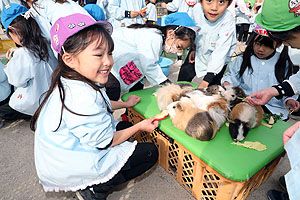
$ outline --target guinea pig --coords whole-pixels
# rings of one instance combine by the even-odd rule
[[[208,112],[197,108],[191,103],[185,102],[177,101],[172,103],[167,107],[167,109],[170,117],[175,127],[184,131],[190,136],[199,140],[204,141],[208,141],[215,137],[217,129],[217,127],[215,122],[211,117]]]
[[[240,141],[244,140],[248,133],[250,129],[258,127],[261,123],[263,118],[263,114],[264,112],[261,106],[256,106],[254,107],[249,105],[248,103],[243,102],[238,104],[232,109],[232,110],[229,117],[229,131],[232,139],[236,141]]]
[[[216,95],[212,96],[208,96],[203,94],[201,91],[197,90],[193,90],[184,94],[180,99],[180,101],[187,101],[187,102],[191,101],[195,106],[196,107],[202,110],[204,110],[208,112],[212,118],[216,123],[218,128],[221,128],[225,122],[227,118],[228,114],[228,108],[227,101],[222,97]]]
[[[224,98],[226,99],[228,103],[230,108],[232,109],[237,104],[242,102],[242,98],[246,98],[246,95],[243,89],[239,87],[228,85],[229,86],[225,86],[225,91],[223,93]]]
[[[190,84],[167,84],[157,89],[157,90],[154,94],[157,100],[158,106],[160,110],[164,110],[168,107],[167,106],[173,102],[178,100],[181,96],[183,94],[194,89]]]
[[[223,96],[223,94],[225,91],[225,90],[222,86],[218,85],[213,85],[209,86],[205,89],[206,93],[206,95],[218,95]]]

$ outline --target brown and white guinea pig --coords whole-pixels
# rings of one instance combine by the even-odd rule
[[[261,123],[263,118],[263,114],[264,112],[261,106],[256,106],[254,107],[245,102],[244,102],[237,104],[232,110],[229,117],[229,131],[232,139],[236,141],[240,141],[244,140],[248,133],[250,129],[258,127]]]
[[[235,86],[228,85],[226,86],[225,87],[225,91],[223,93],[224,98],[226,99],[231,109],[237,104],[242,102],[242,99],[240,98],[245,98],[246,96],[246,95],[243,89],[239,87]]]
[[[196,107],[202,110],[208,111],[213,120],[216,122],[218,128],[221,128],[225,122],[227,118],[228,114],[228,108],[227,101],[222,97],[215,95],[213,96],[203,95],[201,91],[197,90],[193,90],[184,94],[180,99],[180,101],[188,101],[186,102],[192,101],[195,106]]]
[[[223,94],[225,91],[225,90],[222,86],[218,85],[213,85],[209,86],[205,89],[206,93],[206,95],[218,95],[223,96]]]
[[[169,104],[173,102],[178,100],[182,94],[192,90],[195,89],[189,84],[167,84],[163,86],[157,89],[158,90],[154,93],[153,93],[156,97],[159,109],[161,110],[165,110]]]
[[[185,102],[178,101],[171,103],[167,108],[169,115],[175,127],[184,131],[190,136],[199,140],[204,141],[208,141],[215,137],[218,128],[215,122],[211,117],[208,112],[197,108],[191,103]]]

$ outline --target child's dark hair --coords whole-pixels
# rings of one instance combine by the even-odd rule
[[[195,45],[195,39],[196,35],[194,31],[191,29],[183,26],[173,25],[161,26],[154,24],[133,24],[127,27],[136,29],[141,28],[155,28],[161,31],[162,35],[164,39],[163,42],[165,42],[166,35],[168,30],[172,30],[176,31],[174,32],[177,38],[178,38],[181,40],[185,41],[189,40],[191,42],[191,46],[194,47]],[[176,29],[177,28],[179,29]]]
[[[239,73],[239,77],[242,77],[247,68],[251,74],[253,70],[251,63],[251,56],[254,55],[254,51],[253,47],[255,43],[258,43],[274,50],[273,54],[270,55],[273,56],[276,52],[276,46],[274,49],[274,41],[272,38],[256,34],[253,34],[249,40],[249,42],[245,50],[242,54],[243,54],[243,59]],[[280,56],[276,64],[275,65],[275,76],[278,82],[280,83],[289,77],[294,73],[293,70],[293,63],[292,63],[288,54],[288,47],[285,46],[281,52]],[[276,42],[279,46],[281,43],[277,41]],[[286,66],[287,62],[288,64],[287,70],[286,71]]]
[[[228,1],[228,7],[232,2],[234,0],[225,0],[223,1]],[[201,2],[204,0],[199,0]]]
[[[31,130],[35,131],[35,125],[41,111],[51,94],[57,86],[62,104],[60,116],[60,121],[56,131],[59,127],[61,123],[62,117],[62,113],[64,108],[70,112],[77,115],[86,116],[86,115],[73,112],[64,104],[65,96],[65,90],[61,81],[61,77],[68,79],[81,81],[87,84],[95,90],[95,92],[99,91],[100,86],[99,86],[76,71],[67,66],[63,61],[61,56],[59,56],[58,61],[58,66],[55,70],[52,75],[51,84],[49,89],[46,93],[44,98],[31,120],[30,126]],[[71,36],[65,41],[63,46],[65,51],[73,55],[77,55],[91,44],[96,41],[98,46],[104,45],[103,43],[107,42],[109,52],[112,52],[114,48],[114,44],[112,38],[102,25],[96,24],[86,28]]]
[[[269,34],[271,38],[275,39],[274,40],[282,42],[282,41],[286,41],[291,39],[295,39],[295,34],[300,33],[300,26],[298,26],[290,30],[286,31],[274,32],[276,31],[268,31]]]
[[[11,31],[11,33],[20,35],[20,41],[23,47],[26,47],[33,55],[41,60],[48,61],[49,54],[48,51],[48,41],[42,35],[41,30],[39,26],[35,20],[31,17],[30,16],[27,20],[21,15],[14,19],[10,25],[10,26],[14,28],[8,28],[7,31],[8,35]]]

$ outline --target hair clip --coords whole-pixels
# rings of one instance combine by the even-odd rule
[[[179,26],[175,28],[174,33],[181,27],[182,27],[180,24]]]
[[[23,14],[22,15],[27,21],[31,15],[31,11],[29,10]]]

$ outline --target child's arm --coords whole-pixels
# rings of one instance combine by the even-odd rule
[[[154,121],[154,117],[153,117],[149,119],[146,119],[138,123],[133,126],[123,130],[118,131],[114,133],[113,141],[111,145],[112,146],[118,145],[119,144],[125,141],[137,132],[140,131],[153,132],[153,131],[157,126],[158,128],[158,121]]]
[[[229,70],[228,72],[224,74],[223,78],[221,79],[221,83],[223,86],[223,83],[227,82],[231,84],[231,85],[238,86],[241,84],[241,79],[239,77],[239,72],[242,62],[242,56],[240,56],[235,59],[234,60],[229,66]]]
[[[115,110],[123,108],[127,108],[132,107],[138,103],[141,99],[139,96],[134,95],[130,95],[127,100],[126,102],[120,101],[111,101],[111,105],[113,110]]]
[[[178,0],[173,0],[173,1],[166,4],[167,3],[162,3],[162,8],[165,8],[169,11],[173,12],[177,12],[179,8],[180,1]]]
[[[207,75],[204,77],[204,81],[210,83],[216,74],[218,74],[222,69],[226,61],[227,57],[232,55],[228,55],[229,53],[233,53],[236,46],[235,26],[234,21],[234,20],[230,21],[228,20],[227,22],[223,24],[223,27],[218,33],[219,38],[215,42],[215,47],[209,59],[207,71]]]
[[[121,1],[119,0],[109,0],[108,7],[108,11],[111,17],[117,20],[121,20],[125,18],[132,18],[137,17],[140,13],[138,11],[134,11],[126,10],[120,7]]]

